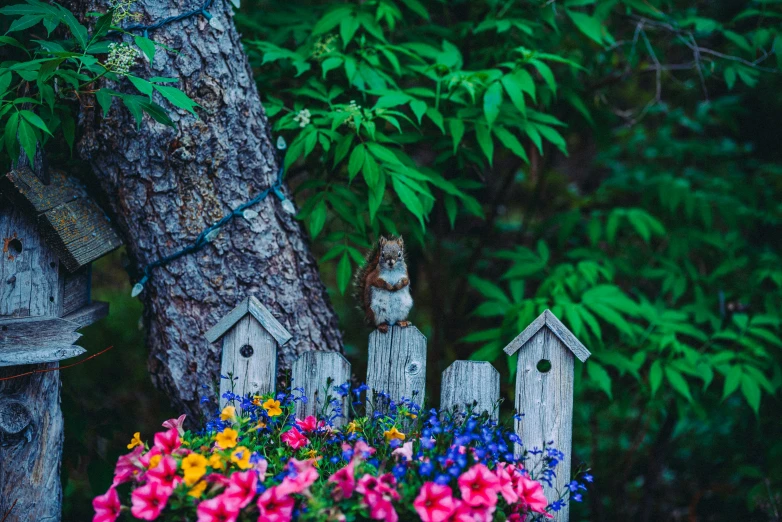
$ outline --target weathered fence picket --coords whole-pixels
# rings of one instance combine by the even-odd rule
[[[515,426],[525,449],[532,450],[552,446],[563,453],[551,488],[543,484],[547,498],[552,501],[568,488],[571,466],[574,356],[584,363],[591,354],[550,311],[548,309],[504,348],[508,355],[518,354],[516,378],[515,409],[524,415],[517,419]],[[222,338],[222,373],[231,372],[235,378],[233,392],[239,394],[261,394],[275,392],[277,348],[292,337],[256,298],[250,296],[206,333],[210,343]],[[386,334],[375,330],[369,337],[367,378],[368,404],[377,404],[377,392],[385,392],[395,402],[405,397],[423,406],[426,380],[427,340],[416,327],[391,326]],[[303,354],[295,361],[292,370],[292,386],[303,388],[309,402],[297,404],[296,414],[298,418],[330,411],[327,401],[328,396],[342,401],[344,417],[335,419],[337,426],[348,421],[348,397],[341,397],[333,389],[351,379],[351,365],[340,353],[312,351]],[[442,374],[440,409],[465,412],[470,406],[477,415],[487,410],[495,420],[499,418],[500,375],[488,361],[455,361]],[[568,522],[570,512],[566,506],[554,515],[555,522]],[[221,395],[230,388],[230,381],[221,379]],[[517,453],[523,449],[517,444]]]
[[[440,410],[445,411],[451,411],[455,408],[461,412],[466,411],[466,407],[474,404],[473,413],[480,414],[488,410],[494,420],[498,420],[499,414],[500,382],[499,372],[488,362],[459,360],[452,363],[442,374]]]
[[[377,404],[376,392],[387,392],[391,400],[398,401],[403,398],[414,399],[416,403],[423,404],[424,400],[426,376],[427,340],[415,326],[401,327],[392,325],[386,334],[376,330],[370,334],[369,341],[367,378],[366,383],[369,388],[367,396],[370,404]]]
[[[273,393],[276,387],[277,349],[291,339],[291,335],[255,297],[248,297],[240,303],[205,334],[206,339],[212,343],[222,338],[221,375],[231,377],[231,379],[220,379],[220,405],[227,403],[222,394],[232,392],[242,396]]]
[[[329,397],[339,401],[342,415],[335,418],[333,422],[337,426],[341,426],[347,422],[349,396],[341,396],[334,391],[334,387],[350,381],[351,371],[351,365],[341,354],[334,352],[324,352],[311,351],[303,353],[293,364],[292,371],[292,387],[303,387],[307,402],[298,401],[296,407],[296,417],[302,419],[309,415],[320,415],[325,413],[325,416],[330,417],[334,414],[334,408],[329,405]]]

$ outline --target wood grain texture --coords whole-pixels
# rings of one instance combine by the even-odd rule
[[[62,307],[60,280],[58,273],[58,259],[40,235],[34,220],[16,206],[8,205],[4,199],[0,208],[0,286],[0,318],[23,317],[60,316]]]
[[[53,317],[44,317],[42,318],[31,318],[4,320],[0,318],[0,347],[7,344],[37,344],[60,340],[73,334],[78,328],[78,324],[61,318]]]
[[[474,413],[479,414],[488,411],[492,419],[499,420],[500,378],[499,372],[489,362],[458,360],[451,364],[442,374],[440,407],[442,411],[455,411],[464,412],[470,407]]]
[[[44,234],[48,245],[53,249],[61,261],[69,271],[73,272],[108,253],[122,245],[122,241],[104,213],[95,202],[88,198],[79,198],[56,207],[40,215],[38,219],[40,228]]]
[[[214,26],[202,17],[192,17],[155,30],[153,39],[176,52],[158,47],[153,65],[141,58],[132,73],[144,78],[155,76],[180,78],[179,88],[200,105],[197,118],[173,107],[155,92],[155,102],[165,105],[177,128],[163,126],[145,115],[139,129],[130,113],[117,99],[104,119],[100,107],[91,100],[85,102],[80,117],[81,138],[77,144],[79,155],[90,164],[108,212],[125,240],[131,262],[131,279],[138,280],[140,268],[191,243],[205,227],[275,183],[277,171],[274,142],[240,38],[233,22],[233,8],[229,0],[216,0],[209,9]],[[260,215],[251,221],[237,219],[231,222],[209,246],[195,254],[183,257],[154,272],[140,297],[144,302],[150,372],[154,381],[191,420],[210,413],[214,405],[200,404],[201,383],[217,381],[220,364],[219,345],[207,343],[202,334],[250,294],[256,296],[294,336],[279,352],[279,369],[290,368],[297,356],[309,350],[342,351],[342,334],[300,222],[282,209],[279,199],[271,196],[252,208]],[[170,2],[139,0],[132,6],[146,24],[202,5],[200,1]],[[66,0],[65,4],[79,14],[107,9],[104,0]],[[133,87],[124,79],[95,85],[132,93]],[[94,18],[82,17],[92,26]],[[283,194],[292,195],[287,187],[282,188]],[[131,36],[123,39],[133,46]]]
[[[15,169],[0,178],[0,192],[17,205],[29,212],[34,216],[76,199],[88,197],[85,188],[74,178],[66,175],[61,171],[53,169],[48,169],[49,183],[43,184],[28,166],[23,166]]]
[[[89,304],[91,300],[91,278],[92,274],[91,267],[91,263],[73,272],[64,271],[63,278],[63,305],[62,314],[67,315]]]
[[[578,359],[583,363],[591,354],[589,351],[550,310],[546,310],[537,318],[503,349],[507,355],[512,355],[517,351],[536,334],[542,327],[547,326]]]
[[[313,352],[303,353],[294,363],[292,369],[292,388],[302,387],[307,398],[306,404],[300,401],[296,403],[296,415],[299,420],[309,415],[329,418],[334,417],[333,422],[335,426],[343,426],[348,420],[349,395],[342,397],[334,391],[334,387],[350,381],[351,373],[351,365],[341,354],[332,352]],[[331,399],[338,400],[341,414],[330,405]]]
[[[279,346],[285,345],[292,337],[290,333],[285,328],[257,298],[250,296],[237,305],[234,309],[221,319],[203,335],[211,344],[221,337],[242,318],[248,314],[252,315],[272,336],[277,342]]]
[[[232,377],[232,379],[220,379],[220,403],[222,408],[227,402],[223,397],[224,392],[231,392],[242,396],[271,393],[275,391],[276,380],[277,344],[273,337],[255,320],[253,316],[248,314],[222,337],[222,352],[221,375]]]
[[[391,326],[386,334],[376,330],[371,333],[369,339],[367,374],[367,385],[370,389],[367,396],[370,404],[377,403],[376,394],[380,392],[387,392],[392,400],[398,401],[404,398],[413,399],[416,404],[423,405],[425,392],[427,345],[426,337],[414,326],[403,327]]]
[[[0,367],[35,364],[54,362],[79,356],[87,352],[84,348],[71,344],[67,338],[61,343],[54,342],[38,346],[24,345],[16,345],[0,346]],[[74,341],[80,337],[80,334],[71,334]]]
[[[543,484],[547,499],[555,499],[571,480],[571,468],[573,401],[574,355],[549,328],[540,328],[521,348],[518,353],[515,409],[524,416],[515,422],[515,427],[526,450],[542,449],[546,443],[564,453],[564,460],[557,465],[552,489]],[[555,515],[555,521],[560,522],[568,522],[569,512],[567,505]],[[550,370],[544,374],[537,370],[537,365],[542,360],[548,360],[551,364]],[[515,451],[520,452],[518,444]]]
[[[88,305],[81,308],[62,318],[78,325],[78,328],[83,328],[107,316],[109,312],[109,303],[98,301],[93,301]]]
[[[60,478],[60,467],[63,438],[63,421],[60,405],[60,377],[58,371],[50,371],[0,382],[0,415],[14,416],[6,421],[6,428],[0,427],[0,514],[7,514],[16,500],[15,506],[4,522],[56,522],[60,520],[62,494]],[[0,368],[0,378],[38,369],[48,369],[57,367],[57,363],[43,365]]]

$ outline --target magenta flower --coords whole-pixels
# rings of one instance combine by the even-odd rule
[[[413,504],[418,514],[423,522],[444,522],[452,515],[455,509],[455,504],[450,486],[445,485],[441,485],[431,482],[426,482],[421,489],[419,494]]]
[[[106,493],[93,499],[92,504],[95,511],[93,522],[114,522],[118,517],[120,513],[121,503],[113,484]]]
[[[165,507],[172,492],[172,488],[159,482],[148,482],[148,483],[134,490],[131,496],[131,512],[134,517],[144,520],[155,520],[160,514]]]
[[[141,456],[144,451],[144,446],[137,446],[129,453],[119,457],[115,468],[112,486],[116,486],[129,481],[133,479],[144,467],[141,462]]]
[[[540,513],[546,513],[546,509],[548,502],[543,491],[542,485],[539,482],[522,475],[519,479],[517,491],[520,498],[520,503],[529,511]]]
[[[186,416],[185,414],[184,414],[175,419],[170,419],[164,422],[162,426],[169,429],[176,429],[179,436],[184,435],[184,431],[183,426]]]
[[[284,442],[291,448],[295,450],[307,445],[309,443],[309,439],[301,433],[298,429],[294,427],[288,431],[281,435],[281,440]]]
[[[258,479],[254,470],[247,470],[249,471],[233,473],[230,478],[230,482],[223,495],[232,497],[238,501],[239,508],[244,508],[251,502],[255,495]]]
[[[178,466],[176,460],[169,456],[164,456],[154,468],[152,468],[146,473],[145,478],[151,482],[157,482],[174,489],[182,480],[182,478],[177,476]]]
[[[259,498],[257,503],[260,514],[257,522],[291,522],[294,504],[294,498],[279,491],[279,487],[271,487],[264,492]]]
[[[296,469],[296,475],[292,477],[287,476],[277,488],[280,494],[287,495],[301,493],[308,489],[310,485],[316,481],[319,475],[314,466],[313,461],[309,460],[302,461],[292,458],[289,463]]]
[[[357,482],[356,491],[362,495],[361,503],[369,509],[370,517],[375,520],[386,520],[389,522],[397,522],[398,516],[391,501],[399,499],[399,494],[395,489],[395,481],[392,474],[386,474],[378,478],[366,474]]]
[[[296,420],[296,424],[304,433],[316,430],[317,428],[325,426],[323,421],[318,422],[316,417],[310,415],[306,417],[302,420]]]
[[[198,517],[197,522],[235,522],[241,508],[239,504],[239,499],[225,494],[221,494],[211,499],[202,501],[198,505],[197,513]]]
[[[400,447],[392,451],[392,454],[396,456],[398,459],[401,458],[408,462],[412,461],[413,442],[411,441],[405,443]]]
[[[356,485],[354,474],[354,462],[352,461],[347,465],[340,469],[329,478],[327,482],[336,484],[333,494],[334,498],[338,501],[344,499],[350,498],[352,495]]]
[[[483,505],[473,506],[464,501],[459,500],[455,500],[456,508],[450,522],[492,522],[493,518],[493,514],[497,506],[485,506]]]
[[[505,463],[500,463],[495,470],[495,474],[499,482],[499,491],[500,493],[508,504],[512,504],[518,501],[518,496],[515,485],[518,481],[518,478],[515,482],[511,473],[506,467]]]
[[[497,495],[500,490],[499,480],[484,464],[476,464],[458,478],[458,483],[463,500],[472,506],[492,506],[496,505],[497,499]]]
[[[165,454],[170,454],[181,446],[181,441],[177,429],[173,428],[163,432],[159,432],[154,435],[154,447],[159,449],[159,451]]]

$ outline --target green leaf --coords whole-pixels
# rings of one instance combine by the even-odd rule
[[[310,215],[310,233],[313,238],[317,237],[322,230],[325,224],[327,216],[327,207],[325,201],[320,201],[314,208]]]
[[[361,169],[364,164],[365,146],[361,144],[354,148],[349,160],[348,167],[349,179],[352,181],[355,176]]]
[[[137,90],[148,97],[151,102],[152,99],[152,95],[154,91],[153,84],[146,80],[132,75],[127,75],[127,77]]]
[[[668,365],[665,369],[665,374],[669,383],[670,383],[673,389],[685,397],[688,401],[692,402],[692,397],[690,393],[689,386],[686,381],[678,371]]]
[[[651,390],[651,396],[654,397],[659,387],[662,382],[663,374],[662,365],[660,360],[656,360],[651,366],[649,374],[649,379]]]
[[[420,124],[423,116],[426,112],[427,108],[427,104],[421,100],[410,100],[410,106],[417,119],[418,123]]]
[[[42,16],[31,15],[27,15],[14,20],[11,25],[7,31],[9,33],[17,31],[21,31],[29,28],[35,25],[44,19]]]
[[[183,92],[175,87],[153,84],[154,88],[175,107],[181,108],[195,115],[196,115],[194,108],[201,106],[192,100]]]
[[[351,275],[351,264],[347,253],[342,255],[337,267],[337,283],[340,294],[344,294],[350,281]]]
[[[108,89],[103,88],[96,91],[95,95],[98,102],[100,106],[103,110],[103,117],[105,118],[109,111],[111,104],[113,96],[112,91]]]
[[[76,126],[73,118],[69,112],[64,112],[62,119],[62,126],[63,136],[68,146],[71,151],[73,150],[73,146],[75,139]]]
[[[34,156],[35,156],[37,140],[32,126],[24,119],[19,121],[18,130],[18,140],[29,160],[31,166],[34,162]]]
[[[508,298],[500,287],[488,280],[482,279],[477,276],[470,274],[468,278],[469,283],[485,297],[487,298],[496,300],[501,302],[510,303]]]
[[[45,132],[51,136],[52,135],[47,126],[44,122],[39,116],[32,112],[28,110],[21,110],[20,115],[29,123]]]
[[[450,118],[448,121],[449,128],[453,142],[453,153],[456,154],[458,146],[461,141],[465,131],[465,127],[464,123],[461,119],[455,118]]]
[[[476,138],[481,149],[491,165],[493,162],[493,154],[494,146],[492,137],[487,126],[479,124],[476,124],[475,130],[476,132]]]
[[[394,190],[402,203],[419,221],[423,230],[425,213],[420,200],[416,194],[396,176],[392,176],[392,183]]]
[[[19,151],[17,144],[17,137],[19,118],[18,112],[14,112],[8,119],[6,122],[4,132],[4,142],[7,152],[10,157],[15,159]]]
[[[736,365],[729,368],[724,385],[722,397],[723,400],[733,393],[737,390],[741,382],[743,374],[741,366]]]
[[[758,385],[750,375],[744,374],[741,381],[741,390],[748,403],[755,413],[758,414],[761,398],[761,391]]]
[[[601,365],[594,361],[590,361],[587,365],[587,370],[590,380],[594,381],[598,386],[601,389],[612,399],[612,381],[607,371]]]
[[[529,164],[529,160],[524,148],[516,136],[514,135],[504,127],[500,126],[496,126],[492,129],[494,133],[503,145],[516,155],[522,159],[525,163]]]
[[[360,25],[358,19],[353,16],[349,16],[344,18],[340,21],[340,35],[343,41],[343,48],[346,48],[352,39]]]
[[[603,41],[601,21],[595,17],[579,12],[566,9],[566,12],[578,29],[595,42],[602,45]]]
[[[502,86],[500,82],[494,82],[485,90],[483,107],[485,116],[489,127],[491,127],[496,119],[499,115],[502,102]]]
[[[433,107],[428,107],[425,114],[430,118],[441,131],[445,135],[444,120],[442,114],[438,110]]]
[[[322,77],[325,79],[328,71],[335,69],[341,66],[343,62],[343,59],[339,57],[330,57],[325,60],[321,63]]]
[[[379,167],[376,161],[371,154],[364,154],[364,162],[362,172],[365,181],[369,187],[373,187],[377,184],[379,179],[380,171]]]
[[[526,115],[526,103],[524,97],[522,88],[520,83],[521,79],[514,73],[502,77],[500,81],[513,104],[522,115]],[[532,81],[531,77],[527,74],[530,82]],[[532,87],[534,92],[534,84],[533,82]]]
[[[143,36],[137,35],[134,39],[135,44],[142,50],[149,60],[151,65],[154,63],[155,51],[156,47],[154,41],[148,38]]]
[[[557,88],[556,80],[552,71],[548,65],[543,62],[539,60],[532,60],[530,63],[535,66],[538,71],[551,90],[556,94]]]
[[[429,15],[425,7],[417,0],[401,0],[403,4],[404,4],[410,9],[417,14],[423,18],[429,21]]]

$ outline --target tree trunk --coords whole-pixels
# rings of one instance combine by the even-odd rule
[[[117,100],[105,119],[97,107],[85,107],[80,121],[84,133],[78,145],[80,156],[90,163],[101,188],[107,209],[121,230],[133,263],[131,277],[137,280],[140,268],[191,243],[201,231],[238,205],[245,202],[276,182],[277,164],[268,123],[227,1],[218,0],[208,9],[213,18],[210,23],[201,15],[178,21],[152,32],[149,37],[175,50],[177,54],[158,49],[153,65],[141,60],[132,73],[142,77],[162,76],[180,79],[179,87],[201,106],[198,119],[182,111],[171,113],[178,129],[167,127],[145,116],[138,131],[130,113]],[[283,211],[277,198],[270,196],[253,208],[260,214],[250,222],[238,217],[223,228],[219,236],[205,248],[155,270],[140,297],[144,300],[151,373],[155,384],[170,395],[175,405],[192,415],[214,411],[216,402],[201,406],[202,384],[215,389],[220,363],[219,343],[210,346],[202,334],[244,297],[255,295],[293,335],[293,340],[279,350],[279,368],[289,368],[297,356],[307,350],[342,351],[342,341],[335,316],[302,229],[293,216]],[[198,7],[197,0],[172,3],[140,0],[134,6],[146,24]],[[105,2],[79,0],[76,12],[105,11]],[[111,88],[129,90],[129,83],[123,79]],[[162,98],[155,101],[170,107]]]

